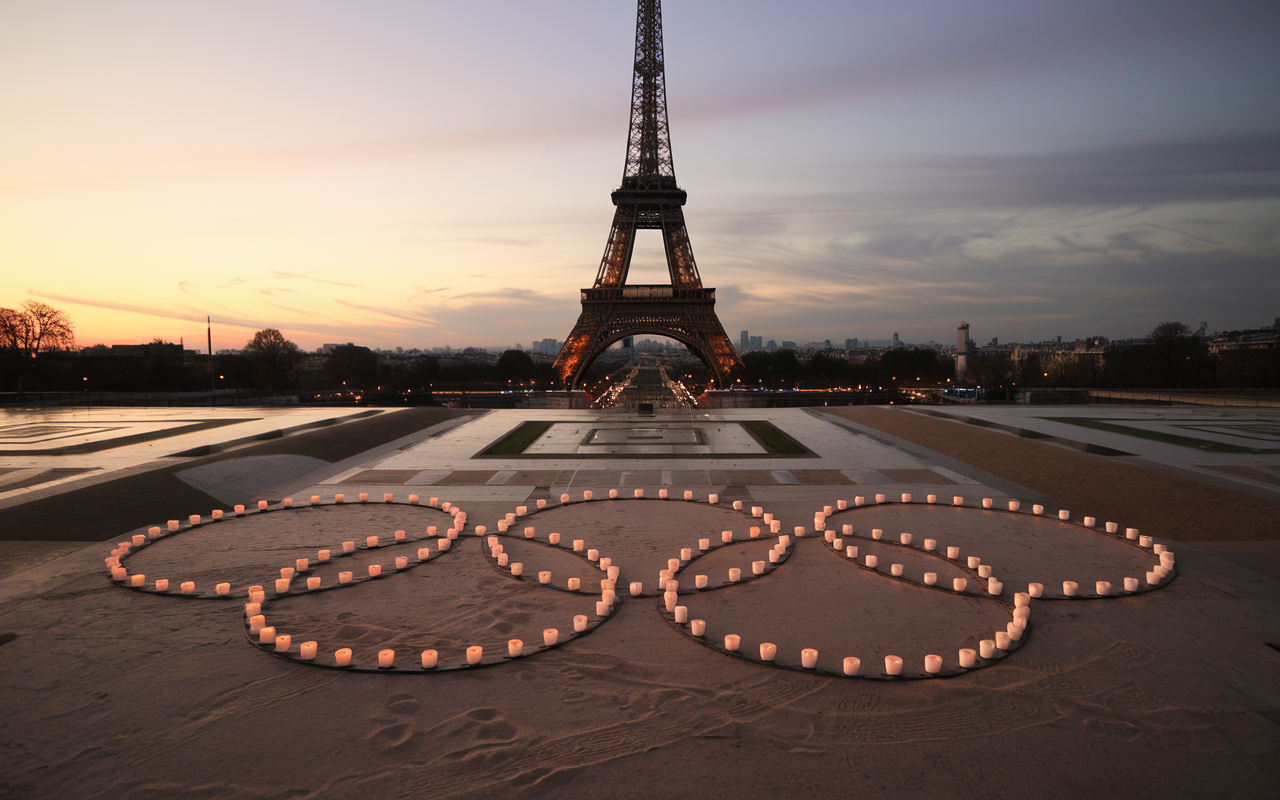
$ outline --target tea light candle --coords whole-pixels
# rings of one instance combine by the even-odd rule
[[[139,547],[143,545],[146,541],[146,537],[141,534],[132,536],[132,546]]]
[[[849,676],[855,676],[859,674],[861,664],[859,659],[855,657],[845,657],[842,663],[844,675]]]
[[[319,550],[317,554],[317,560],[320,562],[328,562],[330,558],[330,550]]]
[[[1083,519],[1083,523],[1085,527],[1091,528],[1096,527],[1096,518],[1091,516],[1085,516]]]
[[[466,659],[468,664],[473,666],[479,663],[483,656],[483,646],[474,645],[468,647],[466,651]]]
[[[843,538],[837,538],[832,538],[832,547],[834,551],[838,552],[843,550],[845,546],[845,542]]]
[[[596,615],[600,617],[606,617],[609,612],[610,604],[604,601],[596,601]]]
[[[928,551],[932,551],[936,550],[937,544],[936,539],[927,539],[929,538],[923,540],[923,546],[924,550]]]
[[[1150,549],[1153,544],[1153,540],[1151,536],[1142,535],[1138,537],[1138,541],[1140,546],[1144,548]]]
[[[552,571],[539,571],[538,575],[538,579],[540,584],[546,585],[551,583],[552,575]]]
[[[154,584],[155,591],[163,592],[168,591],[169,585],[169,579],[157,579]]]
[[[859,507],[865,504],[865,499],[861,496],[856,496],[854,502],[855,507]]]
[[[886,499],[886,494],[875,494],[875,501],[877,504],[884,503]]]
[[[512,575],[518,577],[522,575],[523,569],[523,562],[515,562],[510,564],[510,571]]]
[[[669,496],[668,490],[664,488],[659,490],[659,499],[667,500]]]
[[[729,580],[731,583],[740,581],[742,572],[740,568],[730,568],[728,571],[729,576]]]
[[[197,514],[189,515],[188,521],[190,525],[194,527],[200,525],[202,519],[201,515]]]
[[[967,564],[968,568],[972,570],[978,568],[981,562],[980,557],[976,556],[967,556]]]
[[[749,535],[751,539],[759,538],[761,531],[760,527],[756,526],[749,527]]]
[[[953,506],[962,506],[964,502],[964,498],[961,496],[953,496],[952,503]]]
[[[1078,583],[1074,581],[1063,581],[1063,594],[1069,597],[1077,595]]]
[[[351,582],[353,578],[353,572],[349,571],[344,571],[339,573],[339,584],[347,584]]]
[[[778,537],[778,546],[784,549],[790,547],[791,543],[791,537],[787,535],[782,535]]]
[[[925,656],[925,672],[929,674],[938,674],[941,670],[943,661],[941,656],[931,654]]]
[[[708,577],[704,574],[695,575],[695,587],[698,589],[705,589],[708,584]]]
[[[666,591],[663,596],[664,598],[665,609],[669,612],[673,611],[678,601],[678,593],[675,591]]]
[[[1018,592],[1014,594],[1014,599],[1015,611],[1020,608],[1028,607],[1030,597],[1029,593],[1023,592]]]
[[[180,526],[180,522],[177,520],[167,520],[167,528],[169,532],[176,532]]]
[[[1024,622],[1029,619],[1030,611],[1031,610],[1029,606],[1014,607],[1013,616],[1014,620],[1023,620]]]
[[[599,559],[599,553],[598,549],[589,549],[587,552],[587,556],[588,560],[594,562]]]
[[[548,540],[550,544],[558,546],[561,540],[561,533],[554,532],[549,535]]]
[[[1135,528],[1126,528],[1125,533],[1126,539],[1131,540],[1137,540],[1139,536],[1139,529]]]
[[[845,557],[852,559],[856,559],[858,556],[858,546],[846,546],[845,551]]]
[[[444,539],[439,539],[437,544],[439,552],[444,552],[450,549],[452,540],[448,538],[442,538]]]
[[[733,538],[733,532],[730,530],[722,531],[721,536],[722,542],[727,543],[732,542]]]
[[[567,588],[572,591],[578,591],[580,588],[580,579],[575,577],[576,578],[569,578],[567,582]]]
[[[258,630],[259,644],[274,644],[276,634],[276,630],[274,626],[265,626],[265,625]]]
[[[219,596],[225,596],[230,594],[230,583],[224,583],[226,582],[216,584],[215,589],[215,593]]]
[[[877,529],[872,529],[871,533],[872,539],[879,540],[883,538],[883,530],[876,528]]]
[[[335,652],[335,662],[338,667],[346,667],[350,665],[352,660],[352,650],[349,648],[341,648]]]
[[[743,510],[743,503],[739,500],[735,500],[732,504],[732,508],[737,511]]]
[[[807,669],[812,669],[816,668],[818,655],[818,650],[810,648],[806,648],[801,650],[801,666]]]
[[[903,572],[903,564],[893,563],[890,569],[891,575],[896,576],[902,576]]]
[[[1037,504],[1033,504],[1033,514],[1038,515],[1043,515],[1045,509],[1043,505]]]
[[[1158,585],[1162,577],[1156,571],[1149,571],[1145,574],[1147,585]]]
[[[754,575],[759,575],[763,574],[765,570],[766,562],[764,561],[752,561],[752,571]]]
[[[599,568],[603,571],[607,571],[612,562],[611,557],[600,557],[598,564]]]
[[[574,539],[572,545],[573,551],[578,552],[582,552],[584,548],[585,544],[584,540],[580,539]]]
[[[546,507],[547,501],[544,499],[539,499],[535,502],[538,509],[543,509]]]
[[[954,578],[952,582],[954,592],[962,592],[966,590],[968,582],[966,578]]]
[[[593,499],[593,494],[592,490],[585,490],[583,493],[583,497],[585,501],[589,501]]]
[[[368,566],[368,573],[371,578],[375,578],[381,575],[382,566],[378,564],[372,564]]]
[[[686,606],[680,606],[678,605],[674,607],[673,612],[675,622],[679,624],[686,624],[688,617],[688,610]]]
[[[866,555],[864,560],[866,566],[873,569],[878,566],[878,557],[875,555],[869,554]]]
[[[524,537],[527,539],[531,539],[535,538],[536,529],[532,526],[524,527]]]
[[[751,509],[751,515],[754,517],[761,517],[763,513],[763,507],[753,506]]]
[[[526,506],[517,506],[516,511],[516,516],[522,516],[526,515],[528,510]],[[447,508],[444,510],[448,510]]]
[[[1167,552],[1167,547],[1162,544],[1153,544],[1153,553],[1161,555]]]
[[[992,639],[982,639],[979,644],[979,654],[984,659],[990,659],[995,657],[996,641]]]
[[[1058,515],[1059,520],[1064,521],[1070,521],[1070,511],[1063,509],[1064,510],[1059,510]]]
[[[615,581],[610,580],[606,579],[602,579],[599,584],[601,590],[615,590],[616,586]]]
[[[710,548],[710,539],[704,538],[698,540],[699,550],[706,553]]]
[[[1003,583],[994,577],[988,577],[987,588],[988,593],[994,596],[999,596],[1003,590]]]
[[[1139,583],[1138,579],[1131,577],[1124,577],[1124,588],[1126,592],[1136,592],[1139,588]]]
[[[396,530],[393,535],[394,541],[399,542],[403,542],[406,537],[406,530]]]
[[[773,661],[776,655],[777,649],[776,645],[769,643],[763,643],[759,645],[760,659],[763,661]]]
[[[566,493],[562,493],[560,496],[560,503],[565,504],[570,502],[570,495]]]
[[[718,504],[719,500],[719,494],[713,493],[708,495],[708,503],[712,505]]]
[[[1016,512],[1020,510],[1020,501],[1016,500],[1012,500],[1008,501],[1008,511]]]
[[[420,658],[422,667],[425,669],[432,669],[436,667],[438,662],[438,652],[432,648],[421,652]]]
[[[342,543],[343,553],[351,553],[355,551],[355,541],[346,541]]]
[[[523,655],[524,645],[523,641],[519,639],[512,639],[508,641],[508,657],[514,658]]]
[[[1030,583],[1028,586],[1028,593],[1030,597],[1037,598],[1041,597],[1043,592],[1043,584],[1037,583]]]
[[[559,635],[558,630],[554,628],[548,628],[543,630],[543,636],[544,646],[551,646],[557,643]]]
[[[286,567],[280,569],[280,577],[285,579],[290,580],[295,576],[295,568]]]
[[[575,615],[573,619],[574,628],[575,632],[581,633],[581,632],[585,631],[589,620],[586,615]]]
[[[307,589],[313,591],[320,588],[322,578],[313,576],[308,578],[306,583]]]
[[[937,581],[937,573],[931,572],[926,572],[923,576],[923,582],[927,585],[935,585]]]
[[[885,664],[885,671],[887,675],[894,676],[900,675],[903,664],[903,658],[893,655],[889,655],[884,658]]]
[[[248,620],[249,629],[251,634],[256,635],[265,625],[265,617],[259,613],[248,616]],[[250,604],[249,605],[257,606],[260,604]]]
[[[960,555],[960,551],[959,547],[949,546],[947,549],[947,558],[951,560],[955,560],[959,559]]]
[[[277,635],[274,640],[275,650],[278,652],[287,652],[291,644],[291,636],[286,634],[282,635]]]
[[[636,488],[633,492],[634,497],[638,499],[643,498],[644,494],[644,490],[640,488]]]
[[[825,541],[829,542],[833,542],[835,538],[835,534],[834,530],[826,530],[824,533],[824,537]]]
[[[686,562],[692,559],[692,548],[681,548],[680,552],[679,561],[682,562]]]
[[[286,594],[289,590],[291,580],[289,578],[281,578],[275,580],[275,589],[278,594]]]
[[[180,584],[180,593],[188,595],[194,593],[195,587],[195,583],[191,581],[185,581]]]
[[[768,562],[775,564],[779,562],[780,555],[778,551],[771,549],[768,553]]]
[[[992,498],[983,498],[982,503],[982,507],[985,509],[991,509],[994,503]]]
[[[978,564],[977,570],[979,577],[988,578],[992,576],[992,568],[990,565]]]
[[[321,497],[318,495],[314,495],[310,497],[310,505],[318,505],[321,501]]]
[[[847,510],[848,505],[846,500],[841,499],[837,501],[836,506],[838,510]]]
[[[902,493],[901,498],[901,502],[905,504],[912,502],[912,494],[908,493]]]
[[[741,640],[739,635],[733,634],[726,634],[724,638],[724,645],[725,649],[732,652],[738,650]]]
[[[395,558],[395,568],[398,570],[402,570],[407,568],[408,564],[408,556],[399,556]]]
[[[1009,635],[1006,631],[997,631],[995,634],[995,645],[998,650],[1006,651],[1010,649],[1011,643],[1011,639]]]

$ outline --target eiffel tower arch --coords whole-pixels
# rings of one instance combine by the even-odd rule
[[[594,287],[581,290],[582,312],[553,366],[558,379],[568,388],[575,388],[592,362],[613,343],[626,336],[645,334],[667,336],[684,344],[706,365],[716,386],[724,387],[732,370],[742,364],[714,311],[715,289],[703,287],[691,249],[682,209],[688,195],[676,184],[667,122],[660,0],[639,0],[629,137],[623,177],[619,188],[610,195],[616,211]],[[626,284],[637,230],[660,229],[671,283],[656,285]]]

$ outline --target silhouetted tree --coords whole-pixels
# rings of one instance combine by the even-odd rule
[[[74,349],[74,326],[64,311],[37,301],[28,300],[18,309],[0,308],[0,349],[12,365],[17,378],[17,392],[22,393],[24,380],[38,368],[41,355],[49,351]]]
[[[257,332],[243,349],[245,356],[251,361],[257,364],[265,376],[267,387],[274,389],[279,388],[286,384],[292,376],[301,357],[300,351],[296,344],[285,339],[281,332],[275,329],[264,329]]]
[[[524,351],[511,349],[503,352],[496,363],[494,371],[497,381],[523,381],[534,377],[535,365],[530,356]]]

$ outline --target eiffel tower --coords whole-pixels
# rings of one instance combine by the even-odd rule
[[[582,313],[552,367],[565,388],[576,388],[589,365],[613,343],[625,337],[640,334],[663,335],[682,342],[707,366],[715,386],[724,387],[732,370],[742,364],[714,311],[715,289],[703,288],[689,242],[681,207],[686,203],[686,192],[677,186],[671,152],[666,108],[660,0],[639,0],[629,138],[621,187],[610,195],[617,209],[594,287],[581,290]],[[626,284],[637,229],[661,229],[671,285],[630,285]]]

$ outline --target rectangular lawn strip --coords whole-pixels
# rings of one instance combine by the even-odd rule
[[[1095,420],[1072,417],[1041,417],[1040,419],[1074,425],[1187,447],[1207,452],[1261,454],[1280,452],[1278,449],[1259,449],[1208,440],[1149,430]]]
[[[801,455],[810,454],[810,450],[767,421],[743,421],[738,423],[760,444],[771,453],[783,455]]]
[[[481,452],[479,456],[508,456],[521,454],[555,423],[551,421],[526,421]]]

